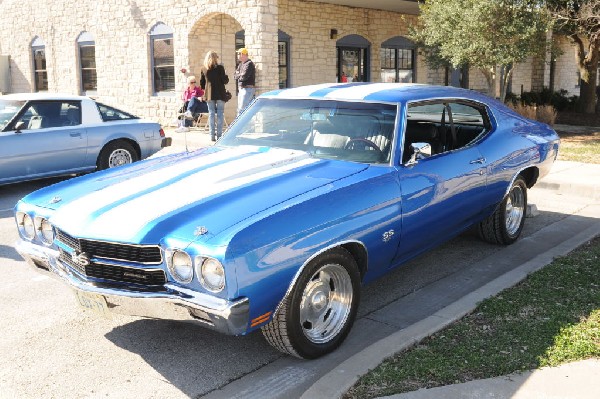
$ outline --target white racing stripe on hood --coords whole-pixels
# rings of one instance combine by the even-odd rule
[[[235,156],[249,153],[253,150],[245,147],[228,151],[221,151],[203,156],[194,156],[184,161],[176,162],[169,166],[144,173],[123,181],[86,194],[58,209],[52,219],[53,224],[60,225],[62,229],[68,232],[73,227],[79,226],[84,223],[89,214],[109,204],[114,203],[151,187],[158,187],[167,181],[177,176],[211,163],[218,163]]]
[[[156,190],[117,206],[101,215],[85,228],[86,235],[118,241],[130,241],[147,225],[165,215],[194,203],[208,198],[223,192],[317,162],[305,152],[293,152],[289,150],[269,150],[269,151],[215,166],[206,170],[201,171]]]

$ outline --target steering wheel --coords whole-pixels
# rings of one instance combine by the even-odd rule
[[[374,143],[371,141],[367,139],[363,138],[353,138],[355,139],[351,139],[346,143],[345,148],[346,149],[351,149],[354,145],[354,143],[361,143],[377,151],[381,157],[383,154],[382,150]]]

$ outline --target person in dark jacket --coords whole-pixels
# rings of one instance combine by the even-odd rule
[[[239,91],[238,92],[238,106],[237,115],[241,114],[243,110],[247,107],[255,95],[255,66],[252,60],[249,59],[247,48],[240,48],[237,52],[239,57],[239,61],[233,78],[237,81]]]
[[[209,128],[212,141],[215,141],[221,137],[223,128],[224,117],[225,95],[226,91],[225,86],[229,81],[224,67],[218,63],[219,55],[214,51],[208,51],[204,60],[204,66],[201,77],[201,86],[204,91],[203,99],[208,103]]]

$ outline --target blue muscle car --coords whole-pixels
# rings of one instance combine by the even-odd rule
[[[0,185],[10,183],[55,176],[82,173],[114,167],[144,159],[171,143],[158,123],[142,120],[121,110],[96,102],[89,97],[68,95],[40,93],[9,94],[0,97]]]
[[[30,194],[17,204],[15,217],[20,235],[17,250],[30,264],[72,285],[82,306],[105,313],[113,312],[156,318],[196,321],[200,325],[230,334],[245,334],[260,328],[269,343],[281,351],[302,358],[316,358],[337,348],[348,334],[355,318],[362,285],[387,273],[392,268],[476,225],[482,238],[494,244],[509,244],[517,240],[522,230],[527,207],[527,190],[549,171],[557,155],[560,140],[549,126],[525,118],[485,95],[462,89],[411,84],[374,84],[355,83],[308,86],[263,94],[237,119],[217,145],[194,152],[166,156],[73,179]]]

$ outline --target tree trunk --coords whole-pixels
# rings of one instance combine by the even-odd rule
[[[577,48],[576,55],[576,59],[581,78],[580,93],[580,99],[578,107],[578,111],[585,113],[595,113],[596,109],[596,89],[597,73],[600,56],[600,50],[590,41],[586,54],[583,41],[576,35],[571,35],[570,38]]]
[[[504,103],[506,97],[508,85],[513,71],[513,66],[514,65],[511,64],[500,67],[502,72],[501,74],[500,91],[500,101]]]
[[[495,98],[496,96],[495,90],[496,76],[495,71],[495,67],[489,69],[487,68],[479,68],[482,73],[486,79],[486,81],[488,85],[487,93],[490,97]]]

